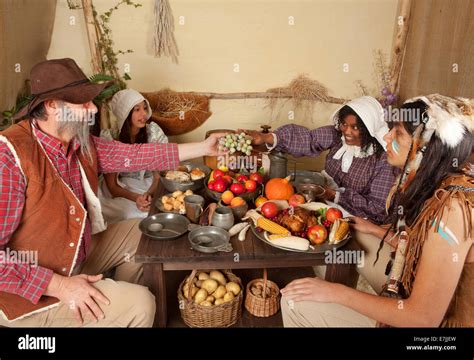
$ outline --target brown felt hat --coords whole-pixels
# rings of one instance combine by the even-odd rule
[[[32,68],[30,73],[31,93],[31,100],[28,105],[19,111],[13,118],[17,120],[29,115],[34,108],[46,100],[61,100],[75,104],[83,104],[92,100],[101,93],[103,89],[109,85],[109,83],[99,84],[91,83],[87,77],[73,59],[67,58],[62,59],[56,59],[44,61],[37,64]]]

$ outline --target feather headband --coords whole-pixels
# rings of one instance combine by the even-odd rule
[[[424,140],[429,140],[433,134],[440,138],[444,144],[451,148],[455,147],[460,143],[466,132],[474,133],[474,100],[460,97],[449,97],[437,94],[416,97],[405,101],[405,104],[421,100],[428,106],[426,112],[429,117],[423,136]]]
[[[413,135],[413,142],[405,172],[402,176],[401,187],[401,191],[404,192],[414,178],[423,158],[423,155],[433,135],[439,137],[444,144],[451,148],[456,147],[462,140],[466,132],[474,133],[474,101],[464,98],[455,98],[444,96],[437,94],[422,96],[407,100],[404,104],[406,104],[418,101],[423,101],[427,106],[427,110],[422,116],[422,124],[418,126]]]

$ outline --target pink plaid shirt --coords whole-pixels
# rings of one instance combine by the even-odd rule
[[[128,145],[117,141],[109,141],[96,137],[91,137],[97,151],[98,171],[102,173],[112,173],[126,171],[175,169],[179,164],[178,148],[176,144],[165,144],[161,143]],[[20,222],[25,201],[26,182],[12,154],[5,143],[0,143],[0,251],[6,251],[10,239]],[[7,262],[0,262],[0,290],[21,296],[36,304],[45,291],[53,275],[53,270],[31,264]],[[38,129],[34,128],[38,138],[56,169],[65,182],[72,190],[82,204],[86,207],[85,195],[82,183],[77,152],[80,151],[78,143],[72,141],[68,151],[60,141],[46,134]],[[78,255],[77,264],[81,263],[86,257],[87,249],[91,239],[91,221],[87,218],[82,244]],[[6,254],[4,258],[8,260]]]

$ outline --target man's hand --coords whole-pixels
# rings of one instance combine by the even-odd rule
[[[224,151],[219,151],[218,146],[218,139],[226,135],[226,133],[213,133],[203,142],[203,146],[204,156],[221,156],[226,154],[226,152]]]
[[[263,133],[258,131],[245,129],[238,129],[235,133],[239,133],[243,132],[253,138],[252,143],[252,144],[257,146],[260,145],[265,144],[272,145],[274,141],[274,139],[272,133]]]
[[[102,274],[93,276],[83,274],[70,277],[66,277],[56,274],[54,274],[52,279],[46,290],[45,295],[55,297],[68,306],[74,313],[81,326],[85,317],[88,313],[97,323],[98,318],[104,319],[104,314],[97,302],[101,302],[106,305],[110,305],[110,301],[95,287],[92,284],[104,278]]]
[[[226,133],[213,133],[205,140],[201,142],[178,144],[178,149],[179,157],[180,161],[183,161],[196,158],[203,156],[222,156],[227,154],[227,151],[219,151],[218,146],[218,142],[219,138],[226,135]]]
[[[147,192],[146,191],[143,195],[139,195],[136,200],[136,205],[139,210],[143,212],[148,212],[150,209],[152,199],[151,195]]]
[[[295,280],[289,283],[285,288],[281,289],[281,293],[289,299],[296,302],[301,301],[330,302],[335,302],[337,295],[337,284],[331,283],[315,277],[313,278],[304,278]]]

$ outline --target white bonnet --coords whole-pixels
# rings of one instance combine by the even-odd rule
[[[118,130],[120,131],[124,123],[134,106],[144,101],[146,101],[148,112],[147,119],[151,118],[152,112],[149,101],[142,96],[138,91],[131,89],[125,89],[120,91],[115,94],[110,102],[111,108],[118,121]]]

